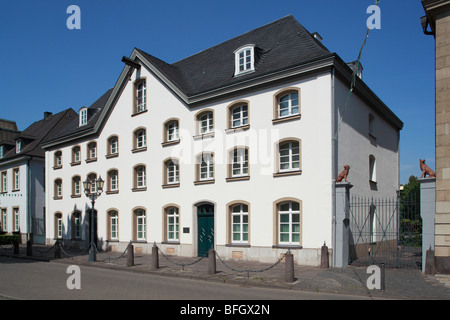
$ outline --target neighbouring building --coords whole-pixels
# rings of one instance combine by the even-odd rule
[[[45,183],[44,179],[45,161],[45,152],[39,144],[46,138],[51,137],[78,115],[70,109],[54,115],[45,112],[43,119],[32,124],[22,132],[18,132],[15,122],[5,129],[10,133],[5,140],[0,141],[0,212],[1,232],[6,233],[19,233],[23,242],[32,239],[34,243],[45,243]]]
[[[435,255],[436,271],[446,273],[450,273],[450,133],[449,129],[450,121],[450,0],[421,0],[426,14],[422,19],[425,34],[433,35],[435,39],[435,115],[436,122],[435,137],[436,179],[436,202],[435,225]]]
[[[320,265],[320,250],[324,242],[333,250],[333,221],[335,206],[335,180],[346,164],[350,166],[348,178],[354,192],[364,195],[395,195],[399,185],[399,133],[403,124],[358,76],[354,77],[355,86],[347,104],[347,98],[353,77],[353,69],[323,45],[318,35],[310,33],[290,15],[174,63],[169,64],[137,48],[121,60],[126,64],[115,85],[90,106],[80,108],[78,117],[56,137],[45,141],[46,158],[47,242],[52,243],[58,238],[66,244],[84,246],[89,239],[91,202],[83,193],[83,181],[101,177],[105,182],[104,191],[95,203],[95,226],[99,247],[122,251],[131,240],[137,251],[150,252],[154,241],[167,255],[200,256],[213,246],[221,257],[274,262],[290,248],[298,264]]]

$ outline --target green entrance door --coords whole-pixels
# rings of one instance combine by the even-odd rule
[[[198,207],[198,257],[204,256],[208,256],[208,252],[214,245],[214,206],[209,204],[205,204]]]

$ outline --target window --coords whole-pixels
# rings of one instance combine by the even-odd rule
[[[96,183],[97,177],[96,173],[91,173],[87,175],[87,180],[91,182],[90,191],[92,193],[96,193],[97,191],[97,185]]]
[[[373,114],[369,114],[369,135],[375,138],[375,118]]]
[[[146,129],[143,128],[135,130],[134,135],[133,152],[142,151],[146,150],[146,145],[147,147],[146,140]]]
[[[81,150],[79,146],[76,146],[72,148],[72,161],[71,165],[76,165],[81,163]]]
[[[249,175],[248,156],[248,149],[246,148],[235,148],[231,153],[231,174],[229,174],[229,177],[233,178],[238,177],[246,177]]]
[[[174,142],[179,140],[179,121],[176,119],[172,119],[174,120],[169,120],[165,123],[164,128],[165,126],[165,133],[164,142]]]
[[[197,116],[198,128],[198,133],[201,134],[205,134],[212,133],[214,128],[213,116],[213,112],[211,111],[206,111],[201,113]]]
[[[108,172],[107,191],[111,193],[118,192],[119,188],[119,182],[118,171],[114,169],[115,170],[111,170]]]
[[[20,169],[18,168],[14,168],[13,171],[13,191],[17,191],[20,190]]]
[[[278,148],[279,150],[279,158],[278,156],[279,167],[278,169],[280,173],[289,172],[300,172],[300,141],[286,141],[280,143]]]
[[[254,71],[254,45],[247,45],[238,49],[234,52],[235,56],[235,76],[243,74]]]
[[[164,162],[165,175],[163,183],[163,187],[178,186],[179,186],[179,164],[177,159],[169,159],[165,161]]]
[[[119,222],[118,213],[116,210],[112,210],[108,212],[108,217],[109,221],[108,226],[109,224],[109,240],[116,241],[118,241],[119,237],[118,236],[118,224]]]
[[[97,159],[97,146],[96,142],[92,142],[88,144],[87,149],[87,153],[88,157],[86,161],[88,162],[92,161],[96,161]]]
[[[4,150],[4,146],[2,146],[4,145],[0,146],[0,158],[1,160],[4,156],[4,152],[5,154]]]
[[[295,87],[291,87],[289,88],[285,88],[277,92],[274,96],[274,116],[273,123],[277,123],[295,119],[300,119],[300,89]]]
[[[72,219],[71,223],[72,227],[72,238],[73,240],[77,240],[81,239],[81,214],[79,211],[72,213]]]
[[[231,106],[229,110],[229,120],[230,122],[228,127],[231,128],[237,128],[245,126],[248,126],[249,122],[248,115],[248,104],[246,103],[240,103],[240,104]]]
[[[15,207],[11,210],[13,210],[13,218],[14,224],[13,231],[18,232],[20,229],[20,217],[19,208]]]
[[[144,79],[139,79],[135,84],[135,113],[139,113],[143,112],[147,110],[146,105],[146,80]]]
[[[72,197],[77,197],[81,196],[81,180],[80,176],[74,176],[72,179]]]
[[[54,182],[54,199],[62,199],[62,180],[60,179],[56,179]]]
[[[132,190],[145,189],[146,185],[146,167],[143,165],[139,165],[134,168],[134,189]]]
[[[2,193],[6,193],[8,191],[7,186],[7,171],[3,171],[2,173],[1,171],[1,191]]]
[[[248,204],[236,204],[231,206],[230,205],[231,219],[231,242],[238,244],[248,244],[249,238],[249,229]]]
[[[58,239],[62,239],[63,235],[63,227],[62,214],[60,213],[56,213],[55,216],[55,237]]]
[[[113,136],[108,139],[107,148],[107,156],[111,156],[118,155],[119,151],[118,138],[117,136]]]
[[[369,181],[375,183],[376,183],[376,160],[374,156],[372,155],[370,155],[369,158]]]
[[[281,203],[277,205],[278,236],[278,244],[283,245],[300,245],[300,203],[293,201],[287,201]]]
[[[87,124],[88,116],[88,109],[84,107],[85,108],[80,109],[79,120],[79,126],[83,126]]]
[[[16,153],[18,153],[22,152],[22,140],[18,139],[17,141],[16,139]]]
[[[213,155],[211,154],[205,153],[200,156],[199,161],[199,165],[198,180],[202,181],[206,181],[214,179],[214,166]]]
[[[7,210],[6,208],[2,208],[1,211],[1,216],[0,218],[2,219],[1,224],[2,229],[1,230],[6,232],[7,230]]]
[[[179,240],[179,209],[176,207],[172,207],[165,208],[166,224],[166,237],[167,241],[174,241],[178,242]]]
[[[134,216],[135,222],[134,226],[135,230],[135,240],[140,241],[145,241],[146,239],[146,213],[144,209],[138,209],[134,210]]]
[[[54,155],[54,169],[61,168],[62,166],[62,152],[60,151],[56,151]]]

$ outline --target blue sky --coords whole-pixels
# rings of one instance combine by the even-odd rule
[[[38,0],[0,0],[0,118],[16,121],[20,131],[41,118],[46,110],[55,113],[70,107],[77,111],[82,106],[89,105],[115,84],[123,67],[122,56],[129,56],[135,46],[169,63],[174,62],[243,33],[291,14],[310,32],[318,32],[323,38],[323,43],[330,51],[335,52],[345,61],[356,60],[366,32],[367,8],[376,0],[250,0],[246,1],[160,0]],[[363,79],[380,98],[405,124],[401,134],[400,157],[400,183],[406,183],[410,175],[420,176],[419,158],[425,159],[430,168],[435,169],[434,56],[434,38],[423,34],[419,18],[424,15],[420,0],[381,0],[379,4],[381,11],[381,29],[372,30],[363,51],[361,62],[364,68]],[[65,24],[70,15],[65,12],[72,3],[81,8],[81,30],[69,30]]]

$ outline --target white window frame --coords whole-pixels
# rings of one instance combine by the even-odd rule
[[[167,231],[167,241],[179,241],[179,211],[177,207],[170,207],[166,209],[167,211],[166,215]]]
[[[210,180],[214,179],[214,159],[212,155],[213,154],[203,154],[201,157],[199,168],[199,180],[202,181]]]
[[[1,210],[2,218],[1,216],[2,220],[2,227],[3,231],[7,231],[7,208],[2,208]]]
[[[232,151],[231,176],[232,177],[240,177],[247,176],[249,175],[248,156],[248,149],[246,148],[237,148]]]
[[[299,96],[298,91],[295,91],[284,94],[282,94],[278,99],[278,118],[283,118],[298,115],[300,110],[299,101]],[[286,110],[287,112],[286,114],[282,114],[282,110]],[[285,98],[287,97],[287,100],[283,101],[281,100]],[[284,104],[282,108],[282,103]]]
[[[253,58],[255,57],[254,50],[255,45],[246,45],[242,47],[241,47],[234,52],[235,56],[235,76],[239,76],[240,75],[249,73],[254,71],[255,70],[254,63],[255,59]]]
[[[57,217],[57,238],[60,239],[62,238],[63,234],[63,230],[62,215],[61,217]]]
[[[168,142],[175,141],[179,139],[179,132],[178,121],[176,120],[174,120],[167,124],[167,140]]]
[[[240,105],[233,107],[230,111],[230,127],[232,128],[236,128],[248,125],[248,105],[246,104],[240,104]]]
[[[81,162],[81,148],[78,146],[74,146],[72,150],[73,154],[73,162],[76,163]]]
[[[146,130],[144,129],[139,129],[136,133],[136,148],[138,149],[145,148],[146,146]]]
[[[118,191],[119,189],[119,183],[118,174],[118,170],[111,170],[109,173],[109,179],[110,179],[109,183],[110,189],[109,191]]]
[[[146,109],[146,81],[144,80],[136,84],[136,113],[144,112]]]
[[[73,195],[77,196],[80,195],[81,195],[81,178],[80,176],[76,176],[72,178],[73,184]]]
[[[285,172],[300,171],[300,145],[299,141],[286,141],[279,144],[279,172]],[[296,154],[294,149],[298,149],[298,152]],[[297,147],[293,146],[297,143]],[[287,148],[283,147],[287,144]],[[283,151],[286,154],[282,154]]]
[[[1,192],[6,193],[8,189],[7,178],[7,171],[2,171],[1,174]]]
[[[4,145],[0,146],[0,159],[4,158],[4,146],[2,146]]]
[[[146,213],[144,209],[137,209],[136,212],[136,239],[139,241],[145,241],[146,239]],[[138,229],[141,227],[141,230]]]
[[[117,154],[118,152],[118,137],[116,136],[109,138],[109,153],[110,155]]]
[[[249,225],[248,204],[236,204],[230,207],[231,213],[231,239],[232,243],[248,244],[249,238]],[[247,239],[244,239],[244,234],[247,234]],[[237,235],[239,239],[235,239],[235,235]],[[246,218],[246,222],[244,218]],[[234,210],[237,209],[237,211]],[[246,226],[246,231],[245,229]]]
[[[16,153],[20,153],[22,150],[22,141],[23,140],[19,139],[17,140],[16,141]]]
[[[87,119],[88,109],[86,108],[84,108],[80,110],[79,121],[79,126],[83,126],[87,124]]]
[[[13,215],[14,223],[13,230],[16,232],[20,230],[20,212],[18,207],[14,207],[13,210]]]
[[[13,190],[15,191],[20,190],[20,169],[18,168],[14,168],[13,171]]]
[[[199,133],[202,134],[207,134],[213,132],[214,128],[213,113],[212,111],[208,111],[198,117]]]
[[[278,223],[278,238],[279,244],[284,245],[299,245],[301,237],[301,222],[300,207],[300,203],[293,201],[279,203],[277,207]],[[288,210],[281,211],[281,206],[288,204]],[[282,221],[282,215],[288,217],[287,221]],[[288,240],[282,240],[282,235],[287,235]],[[287,226],[287,231],[283,230],[282,226]],[[297,207],[298,205],[298,210],[293,208],[294,203]],[[297,226],[298,230],[294,230],[294,226]],[[294,240],[294,235],[296,237]]]
[[[136,176],[136,188],[145,188],[146,186],[146,167],[144,166],[139,166],[135,168]]]
[[[110,226],[110,240],[118,241],[118,224],[119,223],[118,218],[118,212],[114,210],[109,212]]]
[[[89,159],[96,159],[97,157],[97,143],[95,142],[91,142],[91,144],[90,142],[88,146],[89,152]]]
[[[167,163],[167,184],[175,184],[179,183],[179,165],[177,161],[173,160],[169,160]]]

